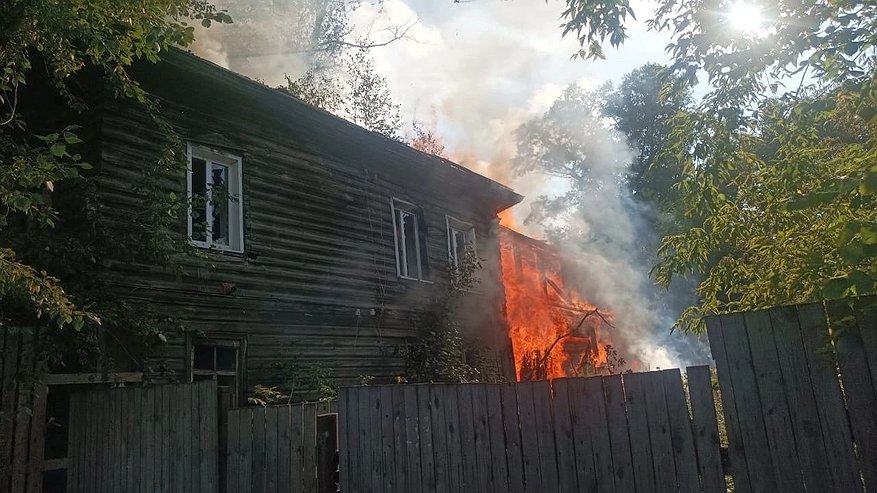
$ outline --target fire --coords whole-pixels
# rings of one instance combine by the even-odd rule
[[[564,285],[560,257],[544,243],[508,229],[510,216],[501,214],[500,242],[502,275],[505,293],[505,309],[518,381],[581,375],[603,374],[611,371],[607,346],[612,344],[607,330],[611,327],[612,315],[581,299],[575,292]]]

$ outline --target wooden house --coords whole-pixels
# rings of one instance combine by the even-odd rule
[[[159,345],[150,359],[179,381],[214,379],[241,401],[254,384],[283,386],[295,372],[321,371],[338,384],[356,383],[363,378],[389,382],[405,372],[405,347],[417,340],[425,305],[445,281],[448,263],[456,262],[464,245],[472,246],[484,261],[480,283],[463,302],[472,308],[458,314],[473,351],[499,374],[514,377],[503,320],[496,215],[523,198],[508,188],[448,160],[420,152],[402,143],[364,129],[292,97],[182,51],[171,51],[157,64],[137,64],[131,73],[147,92],[158,99],[162,114],[184,141],[188,171],[186,178],[166,184],[168,193],[191,198],[187,222],[179,224],[203,258],[184,258],[181,272],[159,268],[147,262],[114,262],[110,269],[114,291],[135,304],[178,318],[182,331],[160,335],[167,343]],[[143,178],[141,166],[157,158],[164,136],[140,105],[104,97],[93,114],[99,147],[94,164],[101,210],[108,223],[123,229],[132,212],[145,206],[131,187]]]

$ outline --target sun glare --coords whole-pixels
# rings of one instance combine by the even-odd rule
[[[746,33],[755,34],[761,32],[763,28],[764,22],[761,8],[754,4],[742,2],[737,2],[731,5],[727,14],[731,26],[735,29]]]

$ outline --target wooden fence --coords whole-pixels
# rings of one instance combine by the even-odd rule
[[[338,402],[341,413],[341,479],[343,492],[574,492],[726,492],[708,367],[691,367],[688,373],[692,419],[689,414],[679,370],[510,384],[436,384],[343,388]]]
[[[41,472],[43,449],[43,434],[45,418],[46,387],[40,380],[45,368],[44,362],[38,357],[38,336],[32,332],[14,332],[3,328],[0,332],[0,392],[0,492],[17,493],[42,491]]]
[[[125,389],[97,390],[71,394],[67,489],[71,493],[101,492],[114,493],[121,492],[214,493],[218,490],[217,391],[215,381],[204,381],[191,384],[177,384]]]
[[[821,303],[709,318],[707,324],[713,357],[716,363],[728,430],[730,462],[737,492],[811,491],[816,492],[877,492],[877,303],[873,296],[850,302],[829,303],[827,313]]]
[[[335,451],[334,430],[318,433],[318,416],[336,413],[337,406],[335,401],[280,406],[249,407],[230,410],[228,416],[228,433],[226,463],[226,491],[238,493],[265,492],[315,493],[319,491],[335,491],[333,478],[326,471],[326,462],[331,463]],[[333,415],[329,422],[335,424]]]

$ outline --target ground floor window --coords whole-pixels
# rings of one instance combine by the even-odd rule
[[[215,380],[221,392],[226,392],[230,394],[232,403],[239,404],[243,391],[243,382],[245,350],[245,341],[243,337],[223,337],[219,338],[193,338],[190,344],[189,365],[190,381]]]

